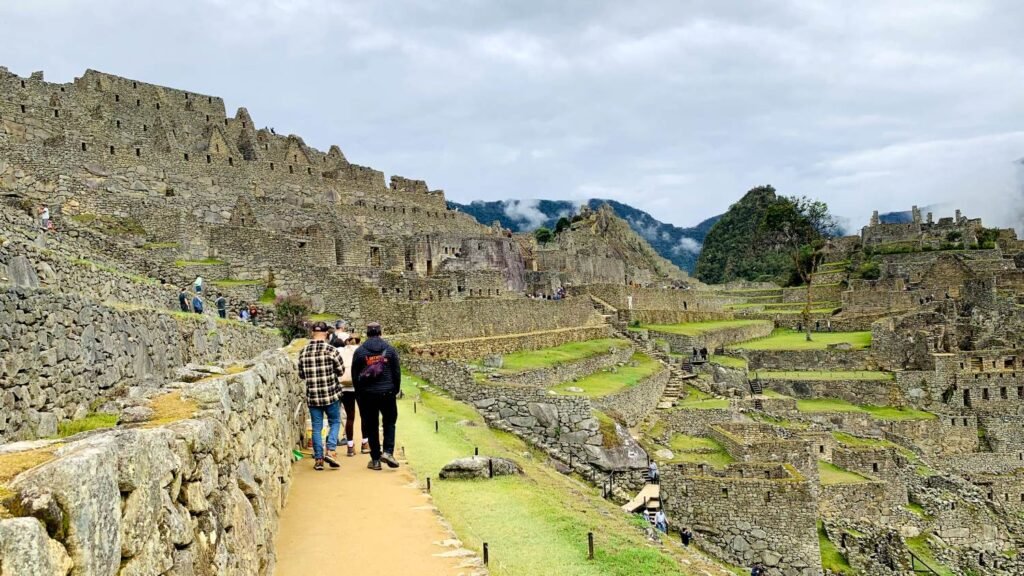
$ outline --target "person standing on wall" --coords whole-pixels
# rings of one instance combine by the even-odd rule
[[[42,204],[39,208],[39,212],[41,227],[42,230],[45,231],[49,230],[50,226],[50,212],[48,206]]]
[[[352,367],[355,351],[359,348],[360,338],[355,336],[349,336],[346,341],[346,345],[339,350],[345,363],[346,369],[342,379],[342,404],[346,412],[345,425],[345,435],[347,446],[347,456],[351,457],[356,455],[354,445],[354,426],[356,411],[356,395],[352,375]],[[362,434],[361,445],[361,453],[366,454],[370,453],[369,442],[367,434]]]
[[[193,286],[194,284],[194,290],[197,294],[202,292],[203,280],[201,276],[197,276],[194,281]]]
[[[395,440],[395,427],[398,415],[397,408],[397,397],[401,389],[401,376],[398,352],[382,338],[382,328],[379,323],[373,322],[366,327],[367,340],[354,352],[352,374],[362,425],[363,438],[369,438],[370,456],[369,469],[380,470],[382,461],[392,468],[396,468],[400,465],[393,455]],[[378,428],[380,420],[383,425],[383,447]]]
[[[218,292],[217,297],[215,303],[217,309],[218,315],[221,319],[226,319],[227,315],[227,299],[222,293]]]
[[[179,293],[178,298],[180,310],[183,312],[190,312],[189,300],[186,288],[182,287]]]
[[[298,358],[299,377],[306,383],[306,399],[311,421],[314,457],[314,470],[323,470],[325,461],[333,468],[338,468],[340,464],[335,456],[341,417],[341,400],[342,391],[341,378],[345,371],[344,361],[336,349],[328,344],[327,337],[330,331],[326,323],[320,321],[313,324],[311,331],[312,338],[301,351]],[[325,452],[322,437],[323,421],[326,414],[329,426]]]
[[[258,322],[259,310],[255,304],[250,304],[248,311],[249,320],[254,326],[258,326]]]
[[[204,310],[204,305],[200,295],[201,294],[197,292],[192,299],[192,311],[197,314],[203,314]]]

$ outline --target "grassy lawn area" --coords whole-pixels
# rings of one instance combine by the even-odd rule
[[[822,399],[797,400],[798,411],[811,413],[832,412],[861,413],[868,414],[877,419],[892,421],[915,420],[928,420],[937,418],[935,414],[911,408],[901,408],[888,406],[856,405],[841,399],[822,398]]]
[[[309,314],[308,320],[312,322],[321,321],[328,322],[340,319],[340,315],[336,314],[328,313]]]
[[[819,476],[821,485],[854,484],[870,482],[870,480],[866,477],[851,471],[841,468],[823,460],[818,460],[818,466]]]
[[[680,434],[673,434],[668,447],[673,451],[673,458],[671,462],[705,463],[716,468],[724,468],[734,460],[719,443],[710,438],[691,436]]]
[[[828,380],[832,381],[851,380],[861,380],[866,381],[887,380],[891,381],[895,378],[893,373],[878,371],[809,371],[756,371],[757,376],[765,380]]]
[[[226,262],[220,259],[212,258],[207,258],[200,260],[175,260],[174,264],[180,267],[200,265],[216,265],[223,264]]]
[[[260,285],[264,284],[264,280],[225,279],[213,280],[212,285],[220,287],[248,286],[253,285]]]
[[[499,372],[508,374],[541,369],[585,359],[608,353],[610,348],[624,348],[629,346],[629,342],[622,339],[609,338],[577,342],[573,342],[554,347],[528,351],[521,351],[505,355],[503,359],[503,367]]]
[[[744,358],[722,355],[714,355],[710,356],[710,362],[711,362],[727,368],[740,369],[747,369],[747,362]]]
[[[767,321],[761,320],[719,320],[721,321],[698,322],[667,325],[660,324],[642,325],[641,328],[659,332],[690,336],[694,336],[718,330],[732,328],[743,327],[767,323]]]
[[[566,382],[555,386],[550,389],[558,394],[586,396],[593,398],[613,394],[635,385],[639,382],[663,369],[663,365],[659,361],[641,353],[636,353],[632,356],[630,364],[615,368],[615,371],[605,370],[592,374],[574,382]],[[570,387],[581,388],[582,392],[568,391]]]
[[[849,343],[853,349],[863,349],[869,347],[871,343],[871,331],[849,332],[816,332],[812,334],[812,340],[808,343],[804,332],[787,329],[777,329],[768,337],[736,344],[729,347],[731,349],[762,350],[825,350],[829,344]]]
[[[685,397],[677,406],[686,409],[728,409],[728,399],[724,398],[716,398],[690,385],[686,385],[685,389],[687,393]]]
[[[919,536],[905,539],[906,546],[920,559],[941,576],[956,576],[956,573],[943,564],[936,560],[927,541],[927,534],[923,534]]]
[[[822,523],[818,521],[818,533],[822,567],[836,574],[845,575],[851,575],[855,573],[845,557],[831,541],[826,532]]]
[[[419,397],[418,413],[414,414],[411,405],[416,392],[410,387],[409,395],[398,403],[403,416],[398,427],[398,441],[422,485],[431,476],[433,501],[467,547],[480,552],[485,541],[490,547],[490,573],[495,576],[527,576],[556,573],[567,576],[631,575],[640,573],[664,576],[681,574],[681,566],[670,554],[647,543],[635,520],[621,512],[615,505],[600,498],[597,489],[572,478],[564,476],[544,464],[546,457],[509,434],[489,429],[476,412],[467,406],[443,397],[422,392]],[[437,481],[437,474],[441,467],[454,458],[472,455],[477,446],[481,454],[512,458],[523,467],[526,475],[483,481]],[[595,532],[596,555],[593,561],[587,561],[587,531]],[[440,433],[434,433],[434,420],[440,421]],[[523,458],[525,451],[533,454],[533,458]]]

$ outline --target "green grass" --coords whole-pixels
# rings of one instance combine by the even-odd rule
[[[150,284],[157,284],[160,282],[156,279],[123,271],[110,265],[85,259],[76,259],[71,262],[76,265],[93,268],[131,280],[137,283]]]
[[[856,484],[871,482],[869,478],[848,470],[841,468],[823,460],[818,460],[818,466],[819,476],[821,485]]]
[[[943,564],[936,560],[927,541],[927,533],[913,538],[906,538],[905,542],[908,548],[921,560],[941,576],[956,576],[956,573]]]
[[[734,461],[733,459],[718,442],[710,438],[691,436],[680,434],[673,434],[669,442],[668,447],[673,453],[672,463],[704,463],[716,468],[723,468]]]
[[[686,385],[685,389],[686,393],[685,398],[676,405],[686,409],[728,409],[728,399],[724,398],[716,398],[706,393],[691,385]]]
[[[768,321],[760,320],[719,320],[721,321],[697,322],[668,325],[660,324],[642,325],[641,328],[659,332],[673,334],[689,336],[695,336],[709,332],[725,329],[752,326],[760,324],[766,324]]]
[[[710,362],[714,363],[727,368],[740,369],[747,369],[747,362],[745,359],[738,357],[722,355],[712,355],[710,358]]]
[[[58,425],[58,429],[57,438],[63,438],[87,431],[98,429],[115,427],[118,419],[118,414],[96,413],[92,413],[81,419],[63,422]]]
[[[544,464],[545,459],[512,435],[489,429],[476,412],[467,406],[443,397],[422,393],[418,399],[418,414],[411,412],[414,393],[399,402],[403,416],[398,439],[421,486],[431,476],[433,501],[466,546],[480,553],[483,541],[489,543],[491,559],[489,569],[493,576],[528,576],[551,573],[553,565],[562,576],[630,575],[639,573],[666,576],[681,573],[680,565],[667,553],[647,543],[635,520],[599,497],[597,489],[560,474]],[[482,454],[515,459],[524,469],[525,475],[484,481],[437,481],[436,474],[443,465],[455,458],[471,455],[477,446]],[[587,531],[596,534],[596,555],[593,561],[587,561]],[[434,420],[440,421],[440,433],[434,433]],[[523,458],[524,453],[534,454],[533,458]]]
[[[831,381],[854,380],[866,381],[885,380],[892,381],[895,377],[893,373],[878,371],[816,371],[809,370],[805,371],[756,371],[757,376],[765,380],[824,380]]]
[[[75,222],[98,229],[107,234],[114,235],[143,235],[147,232],[138,221],[131,218],[114,216],[105,214],[82,213],[69,217]]]
[[[622,339],[609,338],[578,342],[573,342],[554,347],[535,350],[514,352],[503,357],[503,366],[500,372],[505,373],[516,373],[541,369],[581,360],[608,353],[611,348],[624,348],[629,346],[629,342]]]
[[[259,303],[264,304],[273,304],[276,300],[276,293],[274,287],[267,287],[261,295],[259,299]]]
[[[846,558],[831,541],[828,536],[822,523],[819,520],[817,529],[818,534],[822,568],[829,570],[835,574],[844,575],[851,575],[855,573],[852,567],[848,562]]]
[[[179,242],[150,242],[142,245],[141,249],[148,250],[155,250],[175,248],[179,247]]]
[[[805,430],[810,426],[806,423],[800,422],[773,416],[762,413],[754,413],[749,415],[755,420],[792,430]]]
[[[225,261],[214,258],[206,258],[199,260],[182,260],[184,259],[175,260],[174,264],[179,267],[194,266],[219,265],[225,263]]]
[[[729,348],[734,349],[759,350],[825,350],[829,344],[849,343],[853,349],[863,349],[869,347],[871,343],[871,331],[851,332],[814,332],[810,342],[806,341],[805,333],[787,329],[777,329],[768,337],[735,344]]]
[[[257,280],[231,279],[219,279],[211,282],[214,286],[221,287],[249,286],[252,285],[260,285],[265,284],[263,280],[255,279]]]
[[[856,405],[842,399],[824,398],[806,399],[797,401],[797,409],[802,412],[814,413],[829,412],[858,413],[869,414],[875,419],[889,421],[924,420],[936,419],[936,415],[931,413],[911,408],[903,408],[887,406],[861,405]]]
[[[614,372],[607,370],[600,371],[573,382],[566,382],[555,386],[550,389],[558,394],[586,396],[593,398],[610,395],[634,386],[642,380],[664,369],[660,362],[641,353],[635,353],[632,357],[630,363],[620,367],[616,367]],[[572,392],[567,389],[571,387],[581,388],[583,392]]]
[[[908,502],[905,506],[905,508],[914,514],[921,518],[929,521],[932,517],[920,504],[913,502]]]

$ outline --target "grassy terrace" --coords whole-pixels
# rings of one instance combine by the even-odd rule
[[[659,324],[643,325],[637,328],[630,329],[646,329],[666,333],[690,336],[695,336],[714,331],[725,329],[743,327],[767,323],[767,321],[761,320],[719,320],[721,321],[698,322],[667,325]]]
[[[503,368],[498,372],[508,374],[542,369],[577,361],[608,353],[610,348],[624,348],[629,346],[629,342],[621,339],[609,338],[577,342],[573,342],[554,347],[528,351],[521,351],[505,355],[503,359]]]
[[[217,265],[224,264],[226,261],[214,258],[206,258],[201,260],[175,260],[174,264],[179,267],[203,265]]]
[[[800,412],[813,413],[831,413],[838,412],[867,414],[878,420],[894,421],[915,420],[927,420],[936,419],[936,414],[911,408],[903,408],[890,406],[858,405],[839,399],[824,398],[818,399],[797,400],[797,407]]]
[[[718,442],[710,438],[691,436],[680,434],[675,434],[671,438],[668,446],[673,453],[673,458],[670,462],[677,463],[685,462],[690,463],[704,463],[717,468],[723,468],[734,461],[733,459]]]
[[[722,355],[712,355],[709,360],[711,362],[727,368],[742,369],[747,369],[747,362],[744,358]]]
[[[727,409],[729,404],[727,398],[715,398],[692,386],[686,385],[686,391],[687,393],[685,397],[677,406],[685,409]]]
[[[616,368],[614,372],[610,370],[600,371],[574,382],[566,382],[553,387],[552,390],[560,394],[586,396],[591,398],[604,396],[616,393],[633,386],[642,380],[656,373],[663,368],[660,362],[641,353],[635,353],[632,357],[630,363],[624,366]],[[582,392],[568,391],[571,387],[580,388]]]
[[[905,542],[908,548],[933,570],[941,576],[956,576],[956,572],[952,571],[949,567],[939,562],[935,557],[928,542],[928,538],[927,534],[923,534],[912,538],[906,538]]]
[[[240,286],[263,285],[266,281],[257,279],[256,280],[234,279],[221,279],[212,281],[212,285],[219,287],[233,287]]]
[[[585,576],[643,574],[666,576],[682,573],[679,563],[669,552],[649,545],[636,522],[612,504],[601,499],[596,488],[562,475],[542,462],[547,459],[512,435],[490,429],[476,412],[467,406],[443,397],[422,393],[419,398],[418,415],[412,412],[413,393],[398,402],[405,419],[398,439],[422,486],[426,477],[433,477],[432,492],[433,501],[466,546],[479,552],[487,541],[491,552],[490,573],[495,576],[522,576],[551,573],[552,565],[563,576]],[[516,477],[502,477],[487,481],[442,481],[435,478],[439,469],[453,459],[473,454],[475,446],[481,454],[512,458],[524,468],[525,475]],[[587,561],[587,534],[590,530],[597,536],[595,560]],[[440,421],[439,433],[434,432],[434,420]]]
[[[818,466],[819,476],[821,485],[855,484],[871,482],[870,479],[854,472],[841,468],[823,460],[818,460]]]
[[[792,351],[809,350],[825,350],[828,345],[845,343],[850,344],[853,349],[864,349],[871,346],[871,335],[870,331],[852,332],[818,332],[812,333],[812,340],[808,343],[804,332],[787,329],[777,329],[770,336],[736,344],[729,347],[731,349],[760,350],[788,350]]]
[[[830,540],[822,524],[819,520],[818,527],[819,546],[821,555],[822,567],[830,571],[835,574],[844,575],[851,575],[855,573],[853,569],[846,558]]]
[[[888,372],[874,371],[809,371],[755,371],[756,376],[763,380],[804,380],[827,381],[859,380],[864,381],[890,381],[895,379],[894,374]]]

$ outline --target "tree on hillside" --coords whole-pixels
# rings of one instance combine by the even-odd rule
[[[554,232],[556,235],[561,233],[570,227],[571,223],[568,218],[563,216],[559,218],[556,224]]]
[[[538,243],[543,245],[548,243],[554,239],[554,235],[551,230],[545,227],[540,227],[534,231],[534,236]]]
[[[830,213],[826,203],[804,197],[792,197],[772,206],[766,211],[765,220],[766,226],[772,231],[779,245],[783,247],[789,256],[792,268],[790,284],[801,284],[805,286],[805,303],[801,314],[807,341],[812,339],[810,326],[812,303],[812,289],[813,277],[825,256],[824,250],[827,244],[827,238],[836,235],[839,231],[838,223]]]

